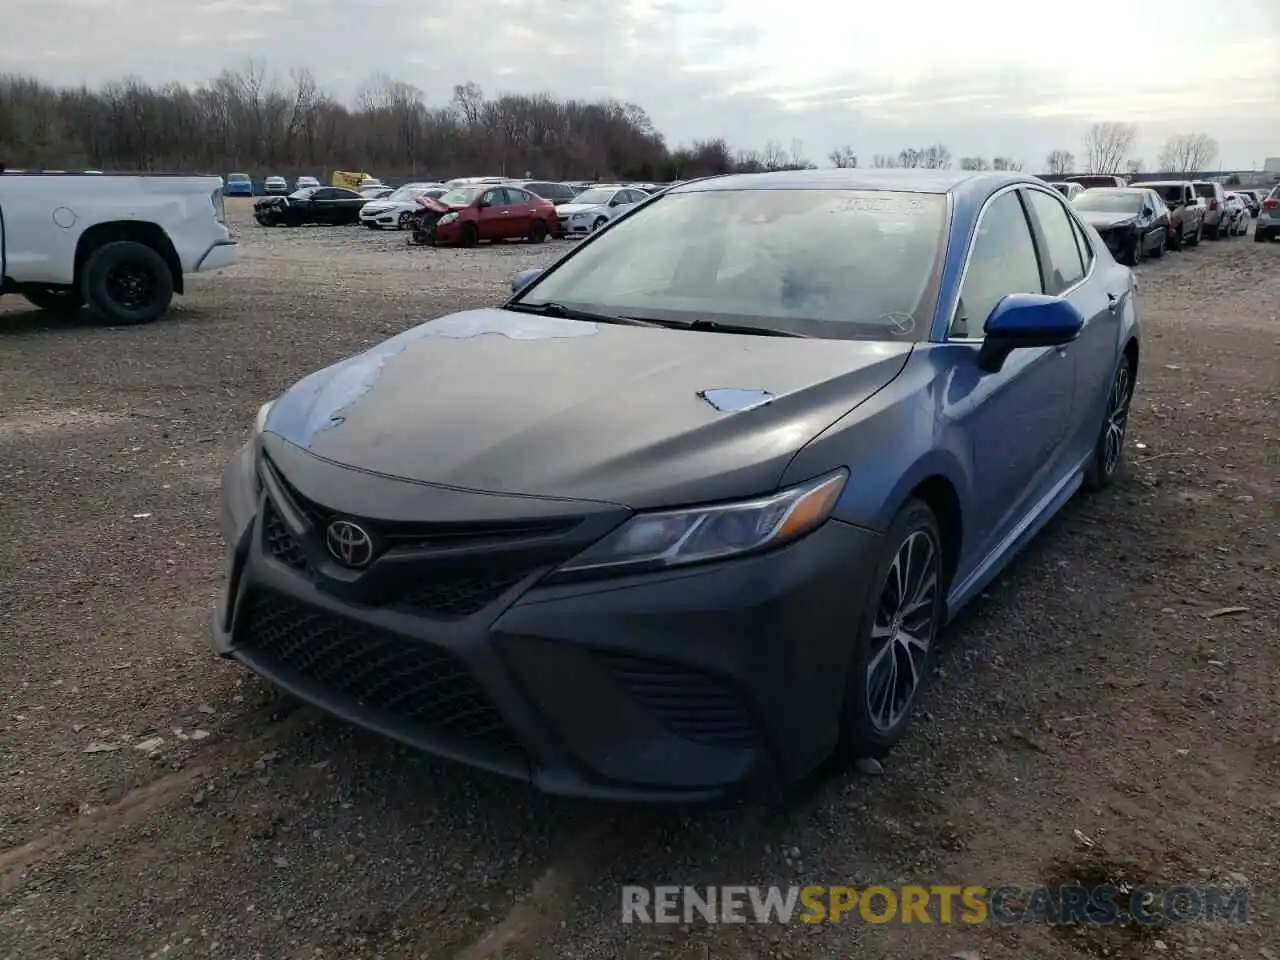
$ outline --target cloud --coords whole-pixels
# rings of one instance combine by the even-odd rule
[[[560,97],[613,97],[641,104],[672,143],[718,135],[743,148],[802,139],[815,161],[846,142],[864,156],[942,140],[957,154],[1012,154],[1034,167],[1056,146],[1079,151],[1084,130],[1095,120],[1131,120],[1141,125],[1137,152],[1153,161],[1165,137],[1177,131],[1203,131],[1220,140],[1225,166],[1246,166],[1280,150],[1266,132],[1280,128],[1280,5],[1273,0],[1234,0],[1228,15],[1216,0],[1130,0],[1117,15],[1114,0],[1076,0],[1069,16],[1055,17],[1025,0],[918,0],[907,9],[809,0],[555,0],[205,0],[154,0],[132,5],[113,0],[7,0],[0,59],[6,68],[60,83],[97,83],[131,74],[151,82],[199,83],[253,56],[285,76],[291,67],[308,66],[332,93],[348,100],[369,75],[383,71],[421,88],[429,101],[446,102],[454,84],[472,80],[488,91],[546,91]]]

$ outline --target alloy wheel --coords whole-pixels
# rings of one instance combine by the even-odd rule
[[[149,303],[155,291],[155,280],[149,269],[143,264],[130,261],[125,261],[112,267],[106,275],[106,285],[108,296],[117,304],[127,310],[141,309]]]
[[[1103,467],[1106,477],[1114,474],[1121,460],[1126,432],[1132,391],[1129,366],[1123,363],[1116,375],[1108,402],[1104,441]]]
[[[913,703],[917,691],[926,679],[923,675],[936,630],[937,598],[940,582],[940,552],[932,536],[926,530],[916,530],[906,538],[896,552],[882,588],[872,628],[866,674],[866,698],[867,714],[875,728],[884,734],[899,724]]]

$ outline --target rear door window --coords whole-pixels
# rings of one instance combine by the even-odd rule
[[[1084,275],[1084,267],[1068,214],[1062,202],[1056,197],[1038,189],[1028,189],[1026,194],[1044,235],[1047,247],[1047,272],[1051,287],[1047,292],[1058,295],[1078,283]]]

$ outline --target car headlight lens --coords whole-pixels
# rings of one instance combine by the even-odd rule
[[[576,222],[586,221],[587,215],[583,213],[578,213],[573,215],[571,219]]]
[[[619,572],[679,566],[753,552],[791,542],[815,529],[828,519],[848,478],[844,469],[769,496],[748,501],[695,508],[638,514],[559,569],[564,574]]]
[[[269,401],[261,406],[257,412],[254,429],[254,437],[260,436],[264,431],[267,419],[270,411],[273,405],[274,401]]]
[[[454,222],[458,219],[458,214],[455,212],[451,212],[443,215],[437,222],[438,225],[447,225]]]

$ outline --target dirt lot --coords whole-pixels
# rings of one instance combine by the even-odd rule
[[[438,314],[498,301],[515,271],[552,260],[563,244],[455,251],[407,248],[403,236],[346,229],[261,230],[238,206],[233,210],[244,261],[221,277],[195,279],[171,318],[146,328],[109,330],[35,314],[17,297],[0,304],[0,631],[6,663],[0,678],[0,956],[12,958],[558,958],[946,958],[965,950],[983,958],[1280,957],[1280,512],[1280,246],[1221,240],[1141,267],[1146,338],[1126,481],[1105,495],[1076,501],[948,634],[949,650],[915,727],[879,776],[835,771],[790,807],[650,812],[549,801],[518,785],[436,763],[277,698],[263,683],[208,653],[204,633],[223,564],[216,520],[218,472],[249,431],[255,408],[304,373]],[[1047,926],[760,926],[624,927],[617,921],[621,883],[1055,883],[1070,877],[1251,886],[1252,924],[1063,931]]]

